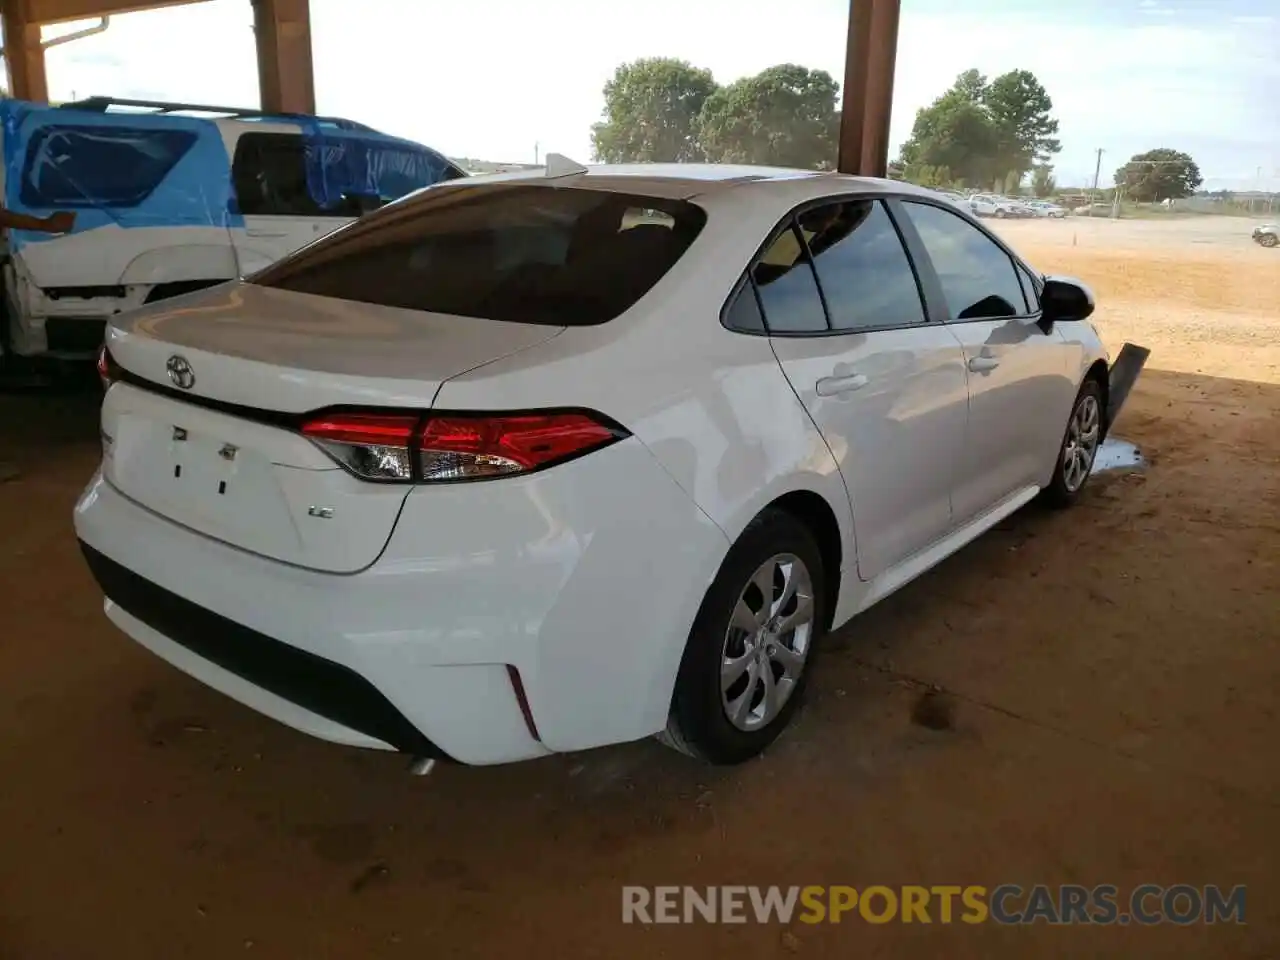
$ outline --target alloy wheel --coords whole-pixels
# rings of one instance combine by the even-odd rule
[[[731,724],[743,731],[755,731],[773,722],[794,692],[805,666],[813,634],[815,608],[811,573],[802,560],[793,554],[778,554],[761,564],[740,593],[725,634],[721,662],[721,703]]]
[[[1063,483],[1068,493],[1074,493],[1079,490],[1089,475],[1092,468],[1100,437],[1100,407],[1097,397],[1092,394],[1085,394],[1080,400],[1072,414],[1062,452]]]

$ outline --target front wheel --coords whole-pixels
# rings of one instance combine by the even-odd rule
[[[1001,209],[997,209],[993,215],[998,219],[1002,219],[1006,217],[1005,211]]]
[[[1074,404],[1060,448],[1052,480],[1043,493],[1045,501],[1055,507],[1069,506],[1078,499],[1090,476],[1102,435],[1103,407],[1102,388],[1095,379],[1089,378],[1081,387]]]
[[[734,764],[752,758],[774,741],[790,721],[800,701],[812,663],[814,647],[824,629],[826,612],[824,570],[820,551],[807,527],[785,511],[767,510],[757,517],[733,546],[706,595],[689,638],[676,683],[667,730],[661,737],[666,744],[712,764]]]
[[[1269,234],[1262,234],[1257,238],[1257,242],[1263,247],[1272,248],[1280,244],[1280,236]]]

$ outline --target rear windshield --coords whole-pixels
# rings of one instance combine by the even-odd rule
[[[375,213],[253,276],[258,285],[334,298],[441,313],[534,324],[582,326],[606,323],[630,307],[666,274],[689,247],[706,221],[704,211],[689,202],[586,189],[508,184],[443,186]]]

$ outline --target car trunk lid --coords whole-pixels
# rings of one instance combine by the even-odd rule
[[[426,412],[445,380],[553,337],[563,328],[503,323],[335,301],[303,294],[239,285],[141,311],[108,332],[108,348],[124,379],[109,388],[103,406],[104,476],[122,493],[161,516],[204,535],[258,555],[302,567],[336,573],[354,573],[375,562],[389,538],[410,485],[361,481],[300,432],[309,412],[350,406]]]

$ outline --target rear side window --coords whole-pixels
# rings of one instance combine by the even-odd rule
[[[191,131],[72,125],[41,128],[33,134],[26,154],[20,191],[21,202],[27,207],[134,207],[145,201],[196,142],[197,136]]]
[[[376,213],[279,262],[251,279],[258,285],[340,299],[440,313],[535,324],[583,326],[607,322],[630,307],[672,269],[705,224],[705,212],[690,202],[585,189],[500,184],[444,187]]]
[[[793,224],[782,231],[764,252],[751,271],[759,294],[760,302],[769,331],[774,334],[828,332],[829,326],[806,247]]]

